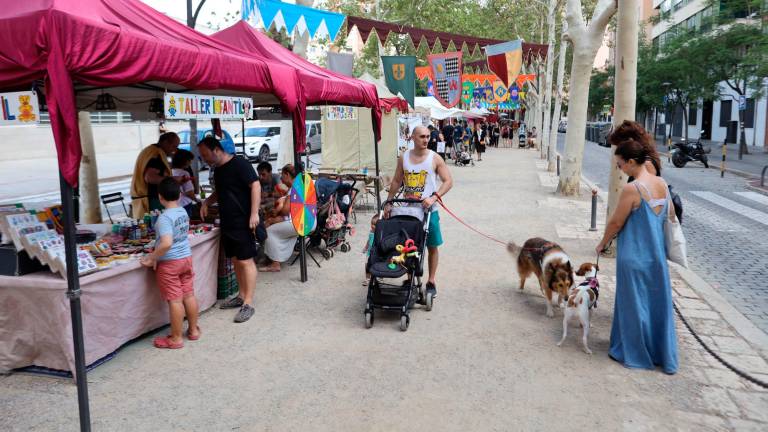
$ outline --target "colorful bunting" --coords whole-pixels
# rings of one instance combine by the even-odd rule
[[[269,28],[273,23],[280,27],[284,25],[288,33],[292,34],[297,25],[300,32],[307,31],[313,39],[318,31],[324,27],[331,40],[335,40],[347,17],[342,14],[274,0],[242,0],[241,19],[248,20],[257,11],[265,27]]]

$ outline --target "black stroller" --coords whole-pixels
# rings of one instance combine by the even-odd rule
[[[401,215],[393,216],[388,219],[382,219],[377,223],[370,255],[367,265],[367,271],[371,274],[364,313],[366,329],[373,326],[375,309],[400,311],[400,329],[406,332],[410,323],[410,309],[417,303],[424,305],[426,310],[431,311],[433,304],[433,293],[426,293],[421,283],[430,216],[430,212],[422,213],[423,220],[413,216]],[[417,254],[405,257],[403,261],[396,264],[392,262],[393,257],[403,257],[402,251],[398,251],[398,246],[408,246],[412,242]],[[385,202],[384,204],[422,204],[417,200],[396,199]],[[398,279],[395,284],[385,283],[385,279]],[[398,280],[404,276],[408,277],[403,281]]]
[[[340,180],[337,181],[325,178],[318,178],[315,183],[318,202],[317,229],[310,236],[309,245],[319,251],[326,260],[332,257],[337,247],[344,253],[351,251],[351,246],[347,240],[347,236],[351,230],[347,220],[357,194],[354,183],[347,183]],[[329,229],[326,223],[333,209],[334,201],[343,215],[344,221],[338,229]]]

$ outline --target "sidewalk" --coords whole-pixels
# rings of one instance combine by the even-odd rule
[[[562,310],[552,319],[546,318],[544,300],[534,279],[529,279],[525,291],[519,291],[514,259],[504,247],[474,234],[441,211],[444,245],[440,250],[439,293],[433,311],[413,310],[409,332],[398,331],[399,316],[378,313],[372,330],[363,329],[365,290],[361,285],[364,257],[360,252],[367,239],[368,217],[360,213],[352,253],[338,253],[318,269],[310,260],[308,284],[298,282],[298,267],[286,267],[278,274],[260,274],[255,299],[256,314],[248,324],[232,324],[234,312],[212,309],[201,316],[202,339],[172,353],[151,348],[152,334],[121,349],[115,358],[88,374],[94,430],[172,430],[387,431],[412,430],[466,431],[681,430],[765,430],[768,426],[768,392],[736,376],[713,359],[678,322],[680,370],[674,377],[659,372],[626,369],[607,358],[615,288],[615,261],[601,258],[601,301],[593,316],[590,337],[591,356],[581,352],[578,324],[572,323],[564,347],[555,347],[562,333]],[[557,181],[534,150],[492,149],[473,167],[450,167],[456,186],[445,198],[446,205],[472,225],[498,238],[520,242],[537,235],[560,243],[576,263],[594,260],[593,251],[601,231],[588,232],[590,204],[586,186],[581,197],[569,200],[553,194]],[[75,387],[70,382],[35,376],[0,376],[0,431],[74,429],[77,423]],[[724,358],[768,382],[767,344],[743,335],[737,318],[721,312],[720,298],[675,274],[673,278],[674,299],[701,337]],[[604,203],[599,203],[599,231],[605,220]]]
[[[738,152],[739,148],[737,144],[728,144],[726,156],[726,170],[745,177],[754,177],[759,178],[764,167],[768,165],[768,153],[764,147],[752,146],[746,146],[750,153],[742,155],[742,160],[738,160]],[[708,155],[710,168],[719,169],[722,158],[722,142],[715,142],[704,140],[703,145],[711,147],[711,153]],[[661,153],[668,153],[666,140],[656,139],[657,150]],[[681,139],[673,137],[671,142],[679,142]]]

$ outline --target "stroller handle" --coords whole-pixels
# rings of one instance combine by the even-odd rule
[[[395,199],[390,199],[383,202],[382,205],[382,211],[386,205],[391,204],[397,203],[414,204],[421,204],[422,202],[421,200],[413,199],[405,199],[393,198]]]

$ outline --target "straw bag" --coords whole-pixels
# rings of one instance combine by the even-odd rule
[[[667,259],[686,268],[688,267],[686,241],[680,224],[675,215],[673,208],[672,202],[668,193],[667,197],[668,201],[668,215],[664,222],[664,233]]]
[[[332,231],[340,229],[344,226],[345,221],[345,217],[341,212],[334,196],[331,200],[331,206],[329,210],[329,214],[325,225],[327,229]]]

